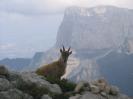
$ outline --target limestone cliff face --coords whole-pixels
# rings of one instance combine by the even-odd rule
[[[130,35],[131,37],[133,34],[133,27],[132,29],[133,23],[133,10],[126,9],[109,6],[100,6],[92,8],[87,8],[71,7],[65,10],[64,18],[60,26],[58,31],[57,38],[56,46],[59,47],[63,44],[66,46],[67,46],[71,45],[73,48],[78,49],[86,49],[91,50],[104,49],[117,48],[121,45],[122,45],[126,37]]]
[[[57,34],[57,39],[56,43],[55,48],[59,48],[63,45],[69,47],[67,46],[72,46],[72,47],[74,51],[73,58],[75,58],[78,64],[78,65],[73,66],[69,65],[70,62],[71,64],[71,58],[68,62],[68,69],[69,74],[66,74],[68,78],[76,80],[90,80],[100,76],[99,70],[99,66],[97,64],[97,60],[102,58],[109,54],[110,52],[115,51],[119,51],[128,53],[132,53],[133,51],[133,27],[132,29],[133,23],[133,10],[132,10],[110,6],[98,6],[96,7],[90,8],[70,7],[65,10],[64,17]]]

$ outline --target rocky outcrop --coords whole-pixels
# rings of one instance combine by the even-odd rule
[[[24,93],[21,91],[17,89],[9,89],[8,91],[4,91],[0,92],[0,99],[33,99],[33,97],[25,93]]]
[[[104,80],[98,80],[90,82],[81,82],[76,85],[76,84],[65,82],[67,80],[62,80],[62,83],[59,79],[58,82],[55,78],[50,80],[49,78],[49,80],[42,76],[40,76],[36,74],[33,72],[25,72],[21,73],[17,72],[12,72],[8,70],[7,69],[6,67],[2,66],[0,66],[0,99],[100,99],[131,99],[127,97],[127,96],[120,93],[119,88],[116,87],[111,85],[111,86]],[[54,83],[53,79],[54,80],[59,84]],[[3,73],[4,71],[9,71],[4,73]],[[73,86],[77,85],[76,86],[76,87]],[[75,91],[74,89],[75,87]]]
[[[0,66],[0,99],[34,99],[32,98],[38,99],[42,97],[42,99],[48,99],[50,98],[42,95],[47,94],[61,94],[62,92],[61,88],[56,84],[52,84],[49,82],[45,80],[45,77],[39,76],[38,75],[34,73],[28,72],[21,73],[8,71],[8,69],[6,67],[2,66]]]
[[[44,91],[45,93],[49,92],[57,94],[61,94],[62,92],[60,88],[57,84],[51,84],[47,81],[46,81],[44,77],[40,76],[36,75],[38,74],[32,73],[27,73],[23,72],[25,73],[21,73],[19,78],[17,79],[16,84],[17,87],[23,90],[26,90],[27,92],[27,87],[29,91],[33,90]]]
[[[8,69],[3,65],[0,65],[0,75],[3,76],[7,76],[9,73]]]
[[[0,91],[5,91],[11,88],[11,85],[9,81],[8,80],[4,78],[0,78]]]
[[[81,95],[78,94],[69,98],[70,99],[130,99],[130,98],[124,95],[120,94],[117,96],[113,96],[109,95],[108,97],[102,97],[104,96],[94,94],[90,92],[86,92]]]
[[[119,88],[115,86],[111,85],[108,84],[105,80],[101,79],[97,80],[96,80],[92,82],[86,83],[88,82],[82,82],[78,83],[75,89],[76,90],[74,91],[79,93],[77,94],[76,95],[69,98],[70,99],[130,99],[128,96],[121,94]]]
[[[41,99],[53,99],[51,97],[47,95],[43,95]]]
[[[129,96],[133,96],[133,92],[132,94],[133,88],[132,84],[133,82],[133,78],[132,80],[133,74],[133,63],[132,58],[133,60],[133,54],[129,54],[117,52],[115,51],[116,52],[112,52],[107,55],[106,56],[102,58],[97,61],[99,68],[100,66],[101,75],[104,76],[107,81],[114,85],[118,86],[122,91],[124,93],[128,94]]]

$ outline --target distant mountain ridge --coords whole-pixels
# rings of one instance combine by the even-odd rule
[[[23,69],[23,71],[30,71],[28,70],[32,71],[33,70],[34,71],[37,67],[41,65],[42,60],[41,60],[43,56],[44,58],[45,52],[36,52],[29,64],[28,67]]]
[[[15,58],[9,59],[11,58],[7,58],[0,60],[0,62],[1,65],[6,65],[9,69],[17,71],[21,71],[23,68],[27,68],[31,61],[31,59],[29,58]]]

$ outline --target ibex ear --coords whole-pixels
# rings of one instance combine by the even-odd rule
[[[70,50],[69,55],[72,54],[72,50],[71,52]]]
[[[61,48],[60,50],[61,54],[63,52]]]

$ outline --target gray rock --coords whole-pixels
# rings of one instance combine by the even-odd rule
[[[76,86],[74,90],[76,92],[80,92],[81,88],[82,90],[84,86],[84,82],[79,82]]]
[[[100,91],[104,91],[106,86],[104,83],[99,83],[98,86],[100,90]]]
[[[28,90],[30,91],[28,92],[33,91],[36,93],[37,91],[38,95],[40,90],[42,93],[43,94],[51,92],[51,93],[60,94],[62,93],[61,88],[56,84],[50,84],[47,80],[46,82],[45,78],[34,73],[30,73],[26,72],[28,73],[22,73],[19,79],[17,80],[16,85],[16,86],[22,90]]]
[[[69,98],[70,99],[80,99],[81,95],[80,94],[76,94],[76,95]]]
[[[107,99],[103,97],[102,96],[97,94],[97,95],[90,92],[87,92],[82,95],[78,95],[70,97],[69,99]]]
[[[0,91],[4,91],[10,89],[11,87],[11,85],[9,81],[3,78],[0,78]]]
[[[3,75],[0,75],[0,78],[7,78]]]
[[[76,86],[74,90],[74,92],[80,92],[81,90],[84,91],[90,91],[90,84],[89,83],[84,81],[80,81]]]
[[[41,99],[53,99],[51,97],[47,95],[43,95]]]
[[[90,85],[91,92],[95,94],[98,94],[100,91],[99,87],[94,85]]]
[[[92,81],[92,84],[96,86],[101,90],[99,91],[104,91],[107,85],[107,81],[106,83],[105,79],[100,79]]]
[[[109,95],[108,98],[109,99],[131,99],[131,98],[123,94],[120,94],[116,96]]]
[[[0,75],[2,75],[7,76],[9,73],[8,69],[3,65],[0,65]]]
[[[17,89],[11,89],[8,91],[4,91],[0,92],[0,99],[33,99],[32,96],[29,95],[24,93]]]
[[[89,92],[87,93],[86,93],[83,95],[82,95],[81,99],[107,99],[98,94],[94,94]]]
[[[80,94],[70,97],[69,99],[132,99],[127,96],[122,94],[120,94],[117,96],[107,95],[109,96],[103,96],[99,94],[94,94],[90,92],[87,92],[82,95],[78,95]]]
[[[110,86],[110,94],[114,95],[118,95],[119,93],[119,88],[115,86]]]
[[[105,88],[104,92],[108,94],[110,93],[110,86],[107,85]]]
[[[105,92],[101,92],[100,95],[104,97],[108,97],[108,94]]]
[[[10,72],[7,78],[10,82],[12,85],[12,86],[16,88],[17,86],[17,81],[19,81],[20,77],[21,79],[20,73],[16,72]]]
[[[20,73],[16,72],[9,72],[8,78],[6,78],[10,81],[15,81],[20,78]]]

